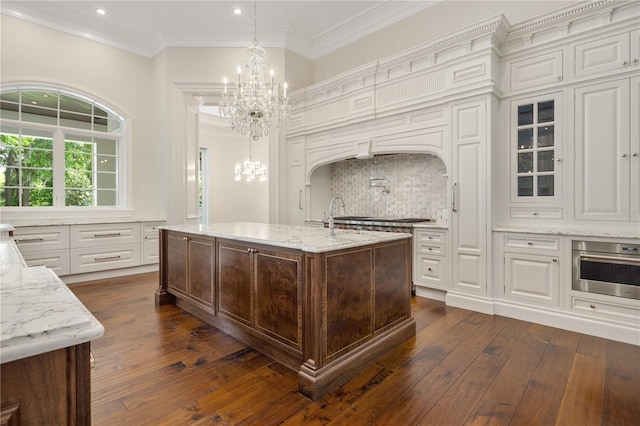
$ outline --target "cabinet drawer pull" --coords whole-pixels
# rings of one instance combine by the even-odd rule
[[[94,261],[98,262],[99,261],[103,261],[119,259],[121,258],[121,255],[115,255],[115,256],[97,257],[94,258]]]
[[[114,232],[112,233],[94,233],[94,237],[98,238],[103,237],[108,237],[119,236],[122,234],[119,232]]]
[[[594,304],[590,304],[590,308],[593,309],[597,308],[596,307]]]
[[[22,242],[28,242],[43,241],[44,239],[45,238],[41,236],[39,237],[32,237],[20,238],[14,239],[15,243],[18,244]]]
[[[428,268],[428,271],[432,271],[432,268]]]

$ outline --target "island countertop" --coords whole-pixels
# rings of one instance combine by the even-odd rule
[[[297,226],[273,224],[246,222],[231,222],[199,225],[162,226],[161,229],[209,236],[221,238],[227,238],[249,243],[264,244],[300,250],[311,253],[319,253],[402,239],[411,237],[410,233],[391,233],[368,231],[335,229],[335,236],[329,236],[329,229],[312,226]]]
[[[1,237],[0,243],[0,360],[2,364],[51,351],[84,343],[102,336],[104,332],[103,326],[76,297],[71,291],[50,269],[43,267],[27,267],[11,238]]]

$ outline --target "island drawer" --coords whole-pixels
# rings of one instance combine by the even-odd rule
[[[118,223],[116,224],[101,224],[79,225],[71,225],[70,230],[70,244],[71,248],[94,247],[103,247],[109,245],[114,245],[140,243],[140,223]]]
[[[140,264],[140,244],[125,244],[112,247],[98,247],[91,249],[79,248],[81,249],[71,249],[71,255],[70,266],[72,274],[106,270],[136,266]]]
[[[69,249],[69,226],[61,225],[55,226],[15,227],[13,239],[22,254],[40,251],[46,251],[64,249]]]

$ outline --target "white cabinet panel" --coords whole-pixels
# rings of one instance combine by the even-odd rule
[[[486,294],[486,223],[487,219],[486,198],[486,163],[485,159],[486,143],[486,105],[483,100],[454,106],[452,113],[452,153],[453,162],[452,166],[451,221],[453,248],[453,287],[458,290],[478,294]]]
[[[72,274],[100,271],[135,266],[140,265],[140,244],[138,242],[134,244],[88,248],[81,248],[71,249],[71,256],[70,265]]]
[[[559,251],[560,242],[558,238],[549,238],[533,237],[525,235],[521,235],[517,236],[506,236],[504,240],[504,246],[512,248],[532,249],[556,251]]]
[[[63,225],[58,225],[54,226],[16,227],[14,231],[14,241],[22,254],[34,252],[56,250],[69,248],[69,226]]]
[[[151,264],[159,262],[159,227],[165,224],[165,222],[142,222],[142,243],[141,264]]]
[[[539,304],[558,305],[559,296],[558,281],[558,258],[554,257],[536,255],[529,253],[514,253],[508,252],[504,254],[505,264],[505,297],[527,301],[531,301]]]
[[[631,55],[630,59],[632,66],[636,66],[640,65],[640,30],[635,30],[630,33],[630,49]]]
[[[562,49],[545,54],[512,62],[509,64],[511,91],[513,91],[549,84],[562,80],[562,61],[563,63]]]
[[[71,225],[70,232],[71,248],[75,248],[138,243],[140,242],[140,223],[119,223],[115,224],[101,224],[79,225]]]
[[[595,295],[591,294],[585,297],[583,296],[572,296],[571,307],[574,311],[583,313],[590,316],[599,317],[605,319],[611,319],[618,320],[630,323],[636,326],[640,326],[640,307],[638,301],[630,299],[621,299],[625,303],[609,301],[612,297]]]
[[[414,228],[413,280],[415,285],[444,290],[448,287],[447,270],[448,261],[446,255],[446,231]]]
[[[631,89],[630,92],[630,118],[632,116],[630,132],[630,188],[630,220],[635,221],[640,221],[640,117],[640,77],[635,77],[630,80]],[[637,41],[640,30],[635,32]]]
[[[69,249],[60,249],[58,250],[51,250],[36,252],[27,252],[22,254],[25,261],[28,266],[44,266],[50,269],[59,276],[67,275],[70,273],[69,254]]]
[[[628,32],[614,36],[590,42],[578,44],[574,46],[575,69],[575,76],[578,77],[620,69],[629,64],[629,55],[630,49]]]
[[[593,85],[576,89],[575,138],[575,219],[629,220],[629,80],[621,80],[612,82]]]
[[[512,207],[510,210],[510,217],[516,219],[562,219],[563,212],[563,208],[555,208],[533,207],[526,208],[522,207]]]
[[[417,263],[414,267],[414,283],[418,285],[425,285],[432,288],[442,289],[446,289],[445,274],[445,267],[446,263],[445,259],[440,258],[420,257]]]
[[[288,163],[289,167],[288,204],[288,215],[289,225],[305,225],[305,219],[305,143],[304,138],[297,138],[292,140],[288,141]]]

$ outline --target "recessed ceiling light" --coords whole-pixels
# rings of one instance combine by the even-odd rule
[[[233,13],[237,15],[241,15],[242,14],[242,10],[238,7],[239,8],[235,8],[233,12]]]
[[[97,10],[96,8],[96,13],[100,14],[101,15],[106,15],[106,10],[102,8],[98,8]]]

